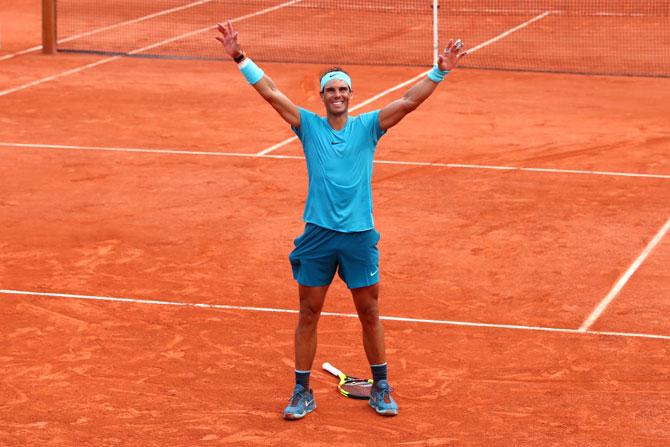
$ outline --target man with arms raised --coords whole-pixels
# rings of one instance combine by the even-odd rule
[[[398,414],[398,406],[391,397],[391,389],[388,383],[383,328],[379,318],[378,296],[379,268],[377,244],[380,236],[373,225],[371,182],[375,149],[379,138],[431,95],[439,83],[466,53],[462,51],[460,41],[449,43],[430,73],[406,92],[404,96],[375,111],[356,116],[348,115],[349,103],[353,95],[351,77],[338,66],[328,70],[321,76],[320,93],[326,112],[325,118],[297,106],[278,89],[274,83],[242,50],[238,41],[238,34],[229,22],[217,25],[221,35],[217,38],[237,64],[245,78],[291,127],[301,140],[307,163],[309,183],[304,215],[305,232],[295,240],[295,248],[290,256],[294,276],[299,286],[300,313],[295,335],[295,366],[296,384],[290,400],[283,414],[285,419],[300,419],[317,407],[309,384],[309,377],[317,346],[317,325],[329,286],[336,271],[350,289],[362,328],[364,349],[371,367],[374,382],[369,404],[380,415],[391,416]]]

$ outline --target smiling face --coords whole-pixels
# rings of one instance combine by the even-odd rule
[[[346,82],[340,79],[334,79],[325,84],[321,97],[325,105],[326,111],[329,116],[338,116],[348,113],[349,101],[353,94]]]

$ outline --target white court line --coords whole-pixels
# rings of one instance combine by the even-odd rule
[[[66,76],[84,71],[90,68],[108,63],[119,59],[124,56],[118,55],[106,58],[93,63],[78,67],[47,77],[43,78],[9,89],[0,92],[0,97],[57,79]],[[186,33],[128,52],[129,55],[133,55],[195,35],[215,29],[216,25],[206,27]],[[229,20],[233,23],[238,22],[253,17],[269,13],[300,2],[304,0],[292,0],[269,8],[235,18]]]
[[[417,166],[462,169],[470,169],[548,173],[621,177],[661,179],[670,179],[670,174],[652,174],[624,172],[545,168],[535,168],[504,166],[446,163],[411,161],[374,160],[372,163],[407,166]],[[271,154],[262,155],[246,153],[232,152],[200,151],[194,151],[174,149],[121,148],[113,147],[83,146],[22,143],[0,142],[0,147],[72,150],[114,152],[184,155],[238,157],[305,160],[304,156]]]
[[[150,14],[133,19],[85,32],[77,34],[58,40],[58,43],[65,43],[85,37],[93,35],[106,31],[152,19],[161,16],[180,11],[214,1],[215,0],[199,0],[199,1]],[[18,56],[41,50],[43,45],[38,45],[33,47],[9,54],[0,57],[0,61],[6,60]]]
[[[29,82],[16,87],[0,91],[0,97],[38,85],[63,77],[80,72],[101,65],[108,63],[120,58],[122,56],[115,56],[108,58],[99,60],[95,62],[61,72],[57,74]]]
[[[84,300],[131,303],[136,304],[172,306],[256,312],[299,314],[299,310],[278,308],[195,303],[127,298],[89,295],[38,292],[0,289],[0,294]],[[670,336],[653,334],[599,331],[583,331],[574,329],[519,325],[484,323],[431,319],[425,319],[389,316],[380,316],[380,320],[422,324],[445,325],[469,327],[548,332],[613,336],[622,337],[634,337],[652,339],[670,340]],[[322,312],[321,315],[333,317],[358,318],[357,314],[329,312]]]
[[[602,314],[623,288],[631,277],[663,238],[670,229],[670,218],[666,222],[644,249],[638,257],[616,283],[605,297],[596,307],[579,328],[579,332],[587,332],[588,330]]]
[[[480,14],[484,13],[513,15],[530,14],[536,14],[538,9],[497,8],[496,8],[451,8],[446,11],[456,13],[471,13]],[[636,13],[622,13],[603,11],[598,11],[590,12],[581,11],[578,17],[589,17],[593,16],[600,17],[620,17],[624,18],[629,17],[633,17],[637,18],[642,17],[659,17],[660,14]],[[566,10],[550,10],[551,14],[560,16],[574,14],[574,11]]]
[[[541,14],[509,30],[504,32],[499,35],[480,44],[472,48],[467,50],[467,53],[474,52],[503,38],[531,24],[544,18],[549,15],[552,11],[546,11]]]
[[[236,157],[259,158],[257,155],[249,153],[233,152],[197,151],[191,151],[175,149],[163,149],[131,148],[106,147],[92,146],[61,145],[45,144],[17,143],[5,142],[0,142],[0,147],[17,147],[43,149],[81,150],[86,151],[101,151],[137,153],[171,154],[180,155],[198,155],[215,156]],[[304,156],[278,155],[272,154],[260,158],[291,159],[297,159],[304,160]]]
[[[550,11],[546,11],[541,14],[507,31],[472,48],[467,50],[468,53],[472,53],[505,37],[545,17],[550,14]],[[417,81],[428,74],[430,70],[425,71],[420,73],[412,78],[386,90],[368,99],[361,103],[356,105],[349,109],[352,112],[369,104],[386,95]],[[273,151],[289,144],[297,140],[297,136],[294,136],[260,151],[256,155],[261,156],[266,155]]]

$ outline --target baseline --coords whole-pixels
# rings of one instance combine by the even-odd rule
[[[286,313],[297,314],[300,310],[279,308],[244,306],[238,306],[218,304],[193,303],[157,300],[149,300],[130,298],[73,294],[38,292],[4,289],[0,289],[0,294],[11,295],[44,297],[68,299],[116,302],[121,302],[135,304],[173,306],[256,312],[275,313]],[[468,327],[550,332],[607,336],[670,340],[670,335],[598,331],[576,329],[548,327],[472,322],[389,316],[380,316],[380,320],[422,324],[445,325]],[[358,314],[330,312],[322,312],[321,315],[332,317],[358,318]]]
[[[260,155],[249,153],[204,151],[195,151],[172,149],[127,148],[111,147],[66,145],[5,142],[0,142],[0,147],[15,148],[48,149],[92,151],[132,153],[166,154],[170,155],[239,157],[304,160],[304,156],[269,154]],[[670,174],[653,174],[626,172],[588,170],[520,167],[471,164],[407,161],[374,160],[374,164],[383,164],[461,169],[473,169],[507,171],[565,174],[639,178],[670,180]]]

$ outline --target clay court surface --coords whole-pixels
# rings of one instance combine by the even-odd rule
[[[233,63],[120,58],[28,87],[31,82],[104,60],[105,56],[32,53],[0,61],[0,92],[0,110],[0,446],[379,445],[430,446],[455,445],[667,446],[670,442],[670,235],[670,79],[507,72],[465,69],[452,73],[430,99],[380,140],[373,183],[376,225],[381,233],[381,296],[391,377],[401,414],[393,419],[380,418],[363,402],[344,399],[335,390],[336,381],[319,367],[326,360],[353,375],[369,375],[351,295],[339,280],[332,285],[319,328],[319,347],[312,378],[318,409],[302,421],[286,422],[280,416],[293,384],[293,331],[296,321],[297,291],[287,258],[300,231],[307,180],[301,149],[289,128],[245,82]],[[39,0],[2,0],[2,56],[40,44]],[[263,68],[295,103],[322,113],[316,84],[322,65],[265,63]],[[349,66],[355,84],[354,106],[420,74],[425,68]],[[359,108],[354,114],[373,110],[400,96],[407,86]]]

